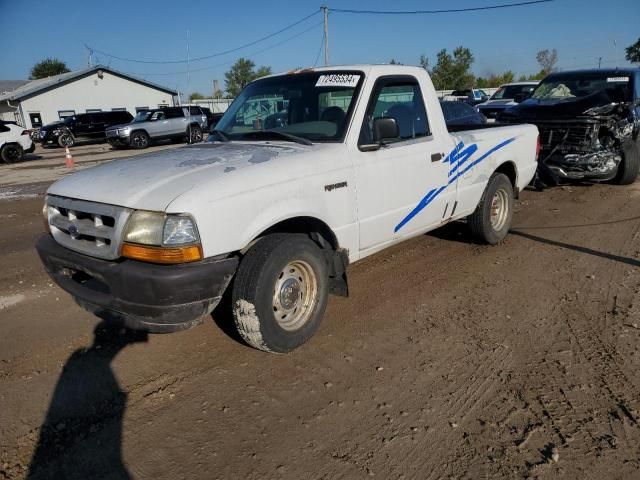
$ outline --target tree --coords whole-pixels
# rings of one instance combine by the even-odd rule
[[[257,70],[255,70],[255,63],[248,59],[240,58],[225,75],[225,88],[229,96],[233,97],[237,96],[244,87],[255,79],[271,74],[271,67],[262,66]]]
[[[30,75],[30,79],[40,79],[64,73],[70,72],[65,63],[65,62],[55,58],[47,58],[35,64],[31,71]]]
[[[558,58],[557,50],[555,49],[551,50],[545,49],[538,52],[536,56],[536,59],[539,64],[541,68],[541,72],[545,76],[549,74],[554,71]]]
[[[198,92],[194,92],[189,96],[189,100],[191,101],[195,100],[204,99],[205,97],[204,95]]]
[[[446,49],[442,49],[437,55],[436,65],[429,71],[436,90],[472,88],[475,81],[475,77],[470,70],[474,60],[473,55],[469,49],[459,46],[453,51],[453,55],[449,54]],[[420,64],[428,70],[429,61],[427,57],[422,55],[420,59]]]
[[[402,63],[396,60],[394,59],[396,58],[391,58],[389,62],[390,65],[403,65]]]
[[[475,86],[478,88],[488,88],[500,86],[500,85],[513,82],[515,78],[515,73],[509,70],[501,74],[497,74],[491,73],[487,78],[479,77],[476,80]]]
[[[626,53],[625,57],[629,62],[636,63],[640,63],[640,38],[636,42],[625,49]]]

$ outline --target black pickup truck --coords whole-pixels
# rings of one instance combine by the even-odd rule
[[[539,128],[541,149],[539,157],[538,180],[543,186],[556,185],[562,180],[611,181],[620,184],[634,183],[640,169],[640,146],[638,137],[640,129],[640,68],[584,70],[553,73],[544,78],[529,98],[501,113],[497,120],[502,123],[533,123]]]

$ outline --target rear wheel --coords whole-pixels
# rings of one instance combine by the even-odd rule
[[[187,131],[187,135],[188,143],[197,143],[201,142],[203,137],[201,128],[198,126],[191,126]]]
[[[628,141],[622,144],[622,160],[618,168],[618,172],[613,182],[620,185],[625,185],[632,184],[636,179],[640,171],[640,147],[637,142]]]
[[[327,263],[319,247],[309,238],[304,235],[274,234],[261,239],[247,252],[237,271],[232,293],[233,315],[238,332],[249,345],[261,350],[277,353],[289,352],[303,344],[317,331],[325,311],[328,293],[328,276]]]
[[[494,173],[490,179],[478,205],[473,214],[468,217],[468,222],[475,239],[481,242],[491,244],[496,244],[502,241],[506,236],[512,223],[514,197],[512,183],[506,175],[499,173]]]
[[[14,163],[20,160],[23,156],[23,151],[22,147],[18,144],[8,144],[3,146],[0,150],[0,156],[4,162],[8,164],[10,163]]]
[[[147,133],[143,131],[138,131],[131,134],[130,140],[130,144],[132,148],[137,149],[144,149],[148,147],[150,143],[149,137]]]

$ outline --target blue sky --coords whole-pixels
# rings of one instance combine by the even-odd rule
[[[191,57],[205,56],[245,44],[276,31],[319,9],[322,1],[306,0],[217,2],[190,0],[128,0],[91,1],[87,0],[0,0],[0,30],[4,44],[0,51],[0,79],[26,79],[33,64],[45,57],[59,57],[73,70],[86,66],[87,54],[84,44],[118,56],[151,60],[186,59],[188,30]],[[627,65],[623,49],[640,38],[640,0],[556,0],[551,3],[480,12],[401,16],[356,15],[337,12],[330,14],[330,59],[333,64],[386,62],[392,57],[403,63],[415,65],[423,52],[434,62],[436,53],[443,48],[450,50],[460,45],[470,48],[476,59],[473,69],[478,76],[511,69],[518,74],[538,71],[535,53],[542,48],[557,48],[559,55],[559,67],[563,69],[596,67],[600,56],[604,66]],[[238,57],[247,56],[258,65],[270,65],[276,72],[313,64],[318,56],[322,38],[322,16],[318,14],[297,26],[270,39],[235,53],[193,63],[191,69],[206,69],[192,73],[188,84],[186,72],[185,64],[154,65],[124,62],[99,54],[93,58],[101,63],[183,91],[212,92],[212,79],[218,79],[224,87],[224,73]],[[508,3],[516,0],[405,0],[327,1],[329,8],[396,10],[459,8]]]

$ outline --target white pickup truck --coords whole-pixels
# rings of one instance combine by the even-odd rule
[[[84,307],[102,317],[115,318],[130,327],[155,332],[177,331],[198,324],[215,308],[228,286],[235,325],[248,344],[268,352],[287,352],[303,344],[315,333],[323,316],[329,294],[348,295],[346,266],[385,248],[465,217],[476,239],[492,244],[502,241],[511,226],[514,197],[531,181],[536,169],[537,127],[524,124],[448,132],[433,84],[424,68],[392,65],[306,69],[260,79],[245,87],[213,131],[208,143],[118,160],[70,175],[49,187],[43,212],[49,232],[38,240],[37,249],[49,275]]]

